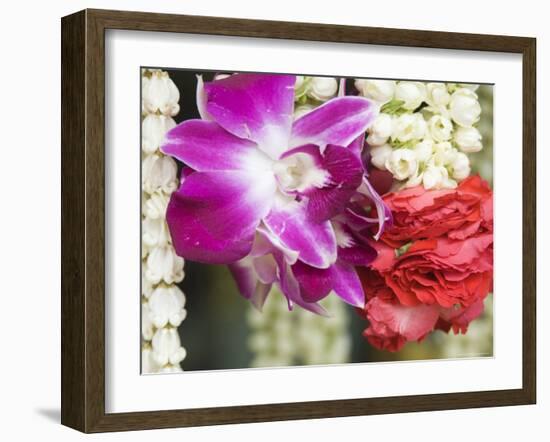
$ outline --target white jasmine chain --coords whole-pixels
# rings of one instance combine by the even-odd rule
[[[470,163],[468,158],[465,154],[461,152],[457,152],[451,164],[452,174],[452,178],[456,179],[456,180],[460,181],[468,177],[470,173]]]

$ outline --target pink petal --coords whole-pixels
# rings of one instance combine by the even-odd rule
[[[321,268],[327,268],[336,261],[337,249],[335,234],[329,221],[321,222],[315,222],[308,218],[306,205],[291,199],[285,199],[278,197],[270,213],[264,218],[264,222],[268,229],[288,248],[298,252],[300,260],[314,267]]]
[[[204,83],[201,75],[196,75],[197,83],[196,98],[197,108],[202,120],[210,121],[214,119],[212,117],[206,109],[207,99],[206,94],[204,90]]]
[[[243,258],[251,251],[255,231],[261,220],[270,210],[276,189],[275,179],[270,175],[259,176],[250,172],[234,171],[224,172],[196,172],[186,177],[179,189],[172,194],[167,211],[167,221],[176,252],[183,258],[205,263],[218,264],[227,264]]]
[[[248,170],[267,173],[271,168],[272,161],[262,152],[258,148],[255,143],[237,137],[228,132],[216,123],[202,120],[187,120],[174,128],[167,133],[162,150],[165,154],[173,156],[195,170],[204,172],[226,170]]]
[[[278,158],[288,145],[292,122],[292,116],[294,104],[294,92],[295,76],[283,75],[253,74],[236,74],[224,79],[206,83],[204,87],[207,97],[206,110],[225,129],[238,137],[256,142],[262,150],[274,158]]]
[[[405,337],[407,341],[417,341],[433,330],[439,315],[439,308],[436,306],[420,305],[412,307],[403,306],[399,304],[386,302],[376,296],[367,303],[367,316],[370,322],[382,324],[388,329],[395,333]]]
[[[332,99],[295,121],[293,126],[290,147],[298,146],[310,143],[315,144],[323,148],[329,144],[347,146],[363,133],[372,122],[378,111],[376,106],[367,99],[360,97],[345,96]]]

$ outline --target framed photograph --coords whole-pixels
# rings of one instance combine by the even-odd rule
[[[535,289],[536,271],[535,42],[533,38],[96,10],[87,10],[62,18],[62,423],[84,432],[97,432],[530,404],[536,401]]]

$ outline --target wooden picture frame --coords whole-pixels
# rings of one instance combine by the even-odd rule
[[[85,10],[62,18],[62,321],[62,424],[86,432],[98,432],[316,418],[529,404],[536,401],[536,315],[535,304],[536,270],[536,42],[534,38],[315,24],[99,10]],[[105,161],[105,29],[116,29],[316,41],[500,52],[521,54],[523,67],[523,358],[523,385],[519,389],[307,402],[109,414],[105,412]]]

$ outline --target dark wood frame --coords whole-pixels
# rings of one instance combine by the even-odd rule
[[[329,25],[99,10],[86,10],[62,18],[62,385],[61,423],[84,432],[96,432],[332,417],[527,404],[534,404],[536,399],[536,135],[536,42],[534,38]],[[523,117],[523,385],[521,389],[342,400],[179,410],[105,414],[105,307],[104,298],[105,200],[104,51],[105,29],[119,29],[336,42],[517,53],[523,56],[523,112],[517,111]]]

